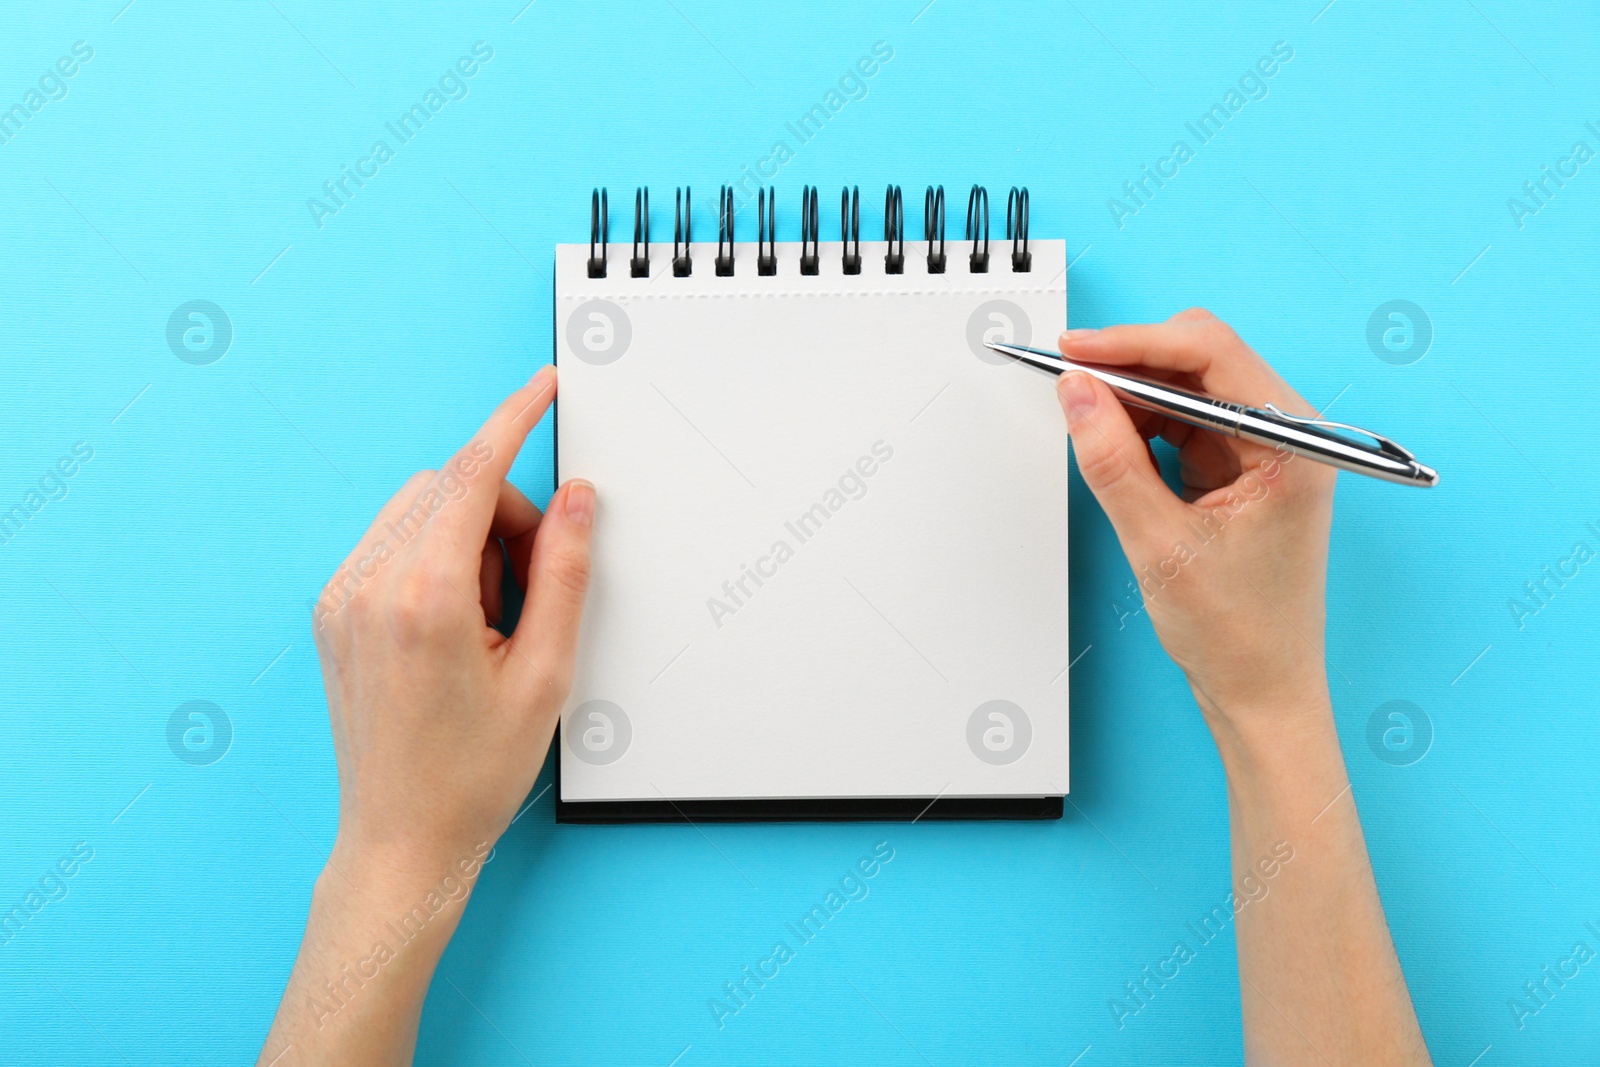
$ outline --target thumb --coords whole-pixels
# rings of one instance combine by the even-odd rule
[[[1160,479],[1159,471],[1153,466],[1146,441],[1141,437],[1125,409],[1105,384],[1083,372],[1068,372],[1058,382],[1058,397],[1065,413],[1079,471],[1109,517],[1125,549],[1164,527],[1172,528],[1182,521],[1182,503]]]
[[[534,538],[524,610],[511,640],[519,659],[534,666],[540,677],[533,679],[534,686],[551,688],[558,703],[565,701],[572,681],[581,615],[589,582],[591,530],[595,511],[595,492],[592,483],[575,479],[562,486],[554,496]]]

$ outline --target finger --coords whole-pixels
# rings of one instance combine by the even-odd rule
[[[489,534],[507,541],[535,532],[542,520],[542,513],[522,491],[509,481],[503,481],[500,485],[496,507],[491,519]]]
[[[480,598],[486,622],[490,627],[495,626],[502,620],[503,602],[501,584],[504,573],[504,552],[500,540],[492,538],[483,545],[479,576]]]
[[[1082,372],[1068,372],[1058,382],[1058,395],[1067,419],[1080,473],[1106,512],[1131,559],[1134,545],[1148,539],[1154,531],[1176,528],[1183,519],[1184,506],[1162,482],[1147,443],[1135,428],[1126,411],[1105,384]]]
[[[1224,323],[1203,309],[1190,309],[1160,324],[1119,325],[1097,330],[1072,330],[1062,335],[1060,346],[1063,354],[1085,362],[1144,368],[1161,374],[1191,374],[1207,392],[1222,399],[1258,406],[1269,402],[1310,415],[1312,411],[1275,371]]]
[[[491,626],[498,626],[504,611],[502,585],[508,551],[512,555],[514,575],[520,588],[526,590],[528,559],[534,537],[542,519],[542,513],[521,491],[508,481],[502,481],[496,510],[492,518],[488,538],[483,548],[479,577],[481,598],[487,623]]]
[[[436,516],[429,533],[464,561],[477,552],[487,536],[500,501],[500,488],[529,433],[541,420],[556,395],[556,368],[546,365],[527,384],[504,399],[470,442],[440,470],[441,482],[453,476],[465,485],[464,491]]]
[[[1141,436],[1148,440],[1161,434],[1167,420],[1163,416],[1149,410],[1124,404],[1124,408],[1134,426]]]
[[[1177,449],[1183,488],[1179,495],[1186,503],[1193,503],[1207,494],[1230,485],[1239,479],[1247,468],[1271,459],[1273,450],[1213,433],[1203,432],[1193,425],[1124,405],[1141,434],[1147,438],[1157,436]],[[1152,421],[1140,422],[1140,414],[1152,416]]]
[[[525,592],[528,588],[529,570],[534,543],[543,516],[539,509],[518,489],[508,481],[503,482],[495,515],[491,523],[490,534],[504,541],[507,555],[510,560],[513,576],[519,588]]]
[[[592,483],[573,479],[558,489],[536,534],[532,552],[530,584],[523,612],[511,642],[520,662],[534,666],[539,677],[531,682],[555,689],[558,700],[564,700],[570,687],[582,610],[588,587],[590,571],[590,544],[596,497]]]
[[[501,582],[506,574],[506,552],[512,557],[512,573],[517,579],[518,589],[528,589],[528,552],[533,546],[533,536],[539,529],[539,520],[545,517],[525,494],[510,482],[502,482],[491,523],[487,541],[483,542],[483,560],[478,573],[478,590],[483,596],[483,616],[490,625],[498,625],[507,608],[501,593]],[[500,547],[503,540],[507,547]]]
[[[1180,477],[1184,487],[1183,498],[1191,502],[1206,493],[1230,484],[1237,480],[1244,468],[1238,452],[1230,441],[1217,435],[1195,432],[1179,450]]]

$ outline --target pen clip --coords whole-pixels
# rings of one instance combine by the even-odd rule
[[[1303,426],[1342,430],[1369,438],[1376,442],[1381,452],[1413,462],[1417,461],[1415,455],[1396,442],[1370,430],[1348,424],[1317,418],[1299,416],[1288,413],[1273,403],[1269,402],[1264,405],[1264,410],[1283,420]]]

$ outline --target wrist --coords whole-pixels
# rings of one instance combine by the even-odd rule
[[[443,852],[401,851],[375,848],[340,837],[315,885],[312,910],[337,926],[360,931],[363,936],[441,951],[456,927],[491,848],[488,842],[447,860]]]
[[[363,847],[342,833],[315,885],[304,939],[274,1031],[321,1062],[352,1062],[347,1053],[357,1048],[371,1051],[373,1034],[381,1029],[396,1061],[415,1038],[415,1021],[439,961],[460,920],[483,862],[473,853],[458,864],[435,863],[414,855]],[[395,1019],[412,1021],[396,1029]]]
[[[1230,781],[1264,775],[1293,774],[1296,767],[1325,763],[1330,754],[1342,762],[1331,702],[1323,676],[1317,676],[1292,685],[1264,687],[1248,695],[1212,700],[1196,685],[1195,693]]]
[[[1255,833],[1292,834],[1301,839],[1336,824],[1339,820],[1318,821],[1348,793],[1350,784],[1327,693],[1315,694],[1304,694],[1289,703],[1252,702],[1249,707],[1235,705],[1229,709],[1230,714],[1211,723],[1226,778],[1230,809],[1235,825],[1251,827]]]
[[[447,845],[408,840],[382,840],[341,828],[319,881],[348,890],[354,886],[378,899],[390,902],[440,889],[447,878],[453,881],[444,889],[459,896],[460,890],[455,883],[461,883],[470,892],[484,864],[493,852],[493,842],[481,839],[470,844]]]

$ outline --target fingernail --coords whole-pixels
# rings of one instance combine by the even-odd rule
[[[1063,344],[1081,340],[1091,337],[1099,332],[1099,328],[1078,328],[1076,329],[1070,329],[1063,332],[1060,339]]]
[[[1080,372],[1072,372],[1063,375],[1061,387],[1068,419],[1069,429],[1075,429],[1081,420],[1091,414],[1096,404],[1097,396],[1089,376]]]
[[[575,525],[581,527],[589,527],[592,523],[595,499],[595,491],[592,483],[579,479],[568,483],[564,500],[566,517]]]
[[[530,385],[543,384],[550,380],[553,380],[556,374],[556,370],[553,364],[546,364],[539,369],[532,377],[529,382]]]

